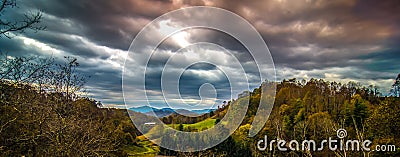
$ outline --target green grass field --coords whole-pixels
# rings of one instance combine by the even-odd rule
[[[189,126],[192,130],[195,130],[200,131],[204,129],[208,129],[214,126],[215,124],[216,119],[209,118],[207,119],[206,119],[197,123],[191,124],[182,124],[184,128],[185,131]],[[167,125],[176,129],[178,129],[179,125],[180,124],[175,124],[173,125],[171,124]]]
[[[202,129],[207,128],[207,129],[213,127],[215,123],[216,119],[212,119],[208,118],[210,119],[206,119],[197,123],[191,124],[183,124],[184,128],[185,128],[189,127],[193,129],[202,130]]]

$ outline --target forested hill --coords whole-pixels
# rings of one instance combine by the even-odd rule
[[[346,129],[348,139],[353,139],[362,141],[366,139],[373,141],[371,148],[372,149],[377,145],[400,145],[400,114],[400,101],[399,97],[381,97],[378,89],[372,86],[366,87],[354,82],[350,82],[345,84],[334,82],[325,81],[321,79],[314,79],[298,81],[295,78],[277,83],[270,83],[270,85],[275,84],[277,88],[275,103],[272,111],[267,122],[261,131],[253,138],[247,137],[252,122],[257,111],[261,94],[260,88],[256,88],[249,94],[250,102],[247,113],[242,124],[227,140],[215,147],[201,152],[193,153],[182,153],[165,150],[160,151],[164,155],[179,155],[177,156],[198,155],[211,156],[216,154],[230,156],[341,156],[400,156],[400,150],[397,146],[395,151],[389,152],[343,151],[332,151],[328,149],[313,152],[309,151],[279,151],[275,144],[272,151],[261,151],[256,148],[255,144],[266,135],[271,139],[297,140],[299,141],[312,139],[318,142],[326,138],[331,137],[335,138],[338,129]]]
[[[126,145],[134,144],[137,132],[126,113],[125,110],[115,109],[99,108],[100,103],[92,99],[81,97],[72,99],[63,93],[55,93],[41,92],[32,86],[20,84],[14,84],[7,81],[0,81],[0,117],[1,123],[0,134],[1,138],[0,143],[0,151],[1,156],[94,156],[111,154],[114,155],[124,155],[120,148]]]
[[[53,58],[27,57],[20,57],[10,58],[4,55],[0,57],[2,65],[0,72],[0,156],[108,156],[112,155],[119,156],[127,155],[121,150],[124,146],[134,144],[138,133],[128,116],[126,110],[101,108],[102,104],[98,101],[78,95],[86,81],[86,77],[77,72],[78,63],[76,59],[71,57],[65,57],[65,62],[59,64],[55,63]]]

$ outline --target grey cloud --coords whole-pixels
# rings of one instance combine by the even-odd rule
[[[365,82],[377,80],[390,80],[392,73],[398,73],[400,68],[398,62],[400,49],[397,45],[400,40],[399,21],[400,17],[397,13],[400,5],[398,1],[383,1],[385,2],[348,0],[334,1],[245,1],[235,0],[211,1],[207,0],[201,1],[125,1],[121,0],[113,1],[64,1],[60,0],[50,1],[42,0],[33,2],[18,2],[23,7],[14,15],[9,15],[9,18],[15,17],[27,10],[43,10],[44,14],[43,24],[47,26],[47,31],[25,34],[26,37],[46,44],[60,51],[57,57],[72,55],[78,58],[81,63],[82,73],[93,76],[88,85],[94,96],[112,104],[121,104],[121,69],[118,65],[122,64],[123,58],[118,54],[127,50],[134,36],[148,23],[157,17],[169,11],[187,6],[202,5],[209,5],[227,9],[243,17],[255,26],[269,46],[276,65],[279,79],[295,77],[309,77],[324,78],[328,75],[333,75],[342,80],[354,79]],[[200,29],[185,30],[189,35],[187,41],[192,42],[209,42],[218,44],[227,49],[242,63],[252,82],[257,80],[257,71],[246,49],[235,39],[226,34],[214,30]],[[27,54],[50,55],[52,53],[43,52],[40,48],[24,44],[20,38],[0,39],[0,50],[14,56]],[[172,54],[156,53],[147,66],[149,70],[147,84],[151,92],[160,90],[159,71]],[[197,90],[201,82],[206,82],[204,78],[186,73],[182,78],[182,85],[183,95],[189,98],[197,98]],[[137,54],[132,58],[135,69],[127,69],[136,80],[146,59]],[[172,39],[168,39],[160,45],[159,50],[163,52],[169,51],[173,52],[180,48]],[[189,67],[195,71],[213,71],[215,67],[199,64]],[[221,96],[225,96],[227,83],[223,79],[214,83],[221,88]],[[186,19],[184,14],[170,21],[183,26],[182,19]],[[157,34],[147,34],[148,41],[157,39]],[[217,14],[215,19],[203,19],[216,21],[222,23],[225,19],[219,19]],[[236,30],[244,29],[233,24],[229,24]],[[142,50],[147,51],[146,43],[142,43]],[[194,19],[188,19],[183,22],[194,23]],[[149,95],[159,96],[156,92]],[[135,80],[127,80],[136,84]]]

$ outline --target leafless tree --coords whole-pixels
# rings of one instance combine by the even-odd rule
[[[0,79],[2,80],[6,80],[10,81],[14,83],[22,83],[20,82],[29,83],[35,83],[40,84],[41,80],[45,78],[46,72],[53,63],[54,59],[51,57],[24,56],[19,56],[15,57],[9,56],[6,54],[0,54],[0,66],[1,64],[0,73]]]
[[[68,96],[71,97],[75,96],[76,92],[80,92],[82,90],[84,85],[87,81],[87,77],[82,74],[78,73],[77,68],[79,65],[76,58],[67,56],[65,56],[65,62],[60,64],[56,64],[56,67],[54,67],[54,70],[51,70],[49,76],[51,76],[52,77],[50,81],[51,86],[53,87],[56,92],[64,93]]]
[[[16,0],[2,0],[0,3],[0,37],[4,37],[11,38],[16,35],[14,34],[17,33],[22,33],[27,30],[31,30],[36,31],[43,30],[47,27],[39,25],[42,19],[42,13],[40,12],[28,12],[23,15],[22,19],[18,20],[9,20],[4,18],[4,15],[9,8],[16,8]]]
[[[392,86],[392,92],[395,97],[400,97],[400,74],[398,74],[397,78],[395,80],[393,85]]]

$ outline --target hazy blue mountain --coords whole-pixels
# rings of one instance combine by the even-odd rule
[[[139,107],[133,107],[128,109],[136,112],[144,113],[149,112],[157,108],[153,108],[148,106],[143,106]]]
[[[204,114],[216,110],[214,109],[208,109],[192,110],[180,109],[162,108],[160,109],[147,106],[143,106],[139,107],[133,107],[128,109],[130,110],[148,115],[153,116],[153,114],[152,112],[153,110],[157,117],[164,117],[168,116],[172,114],[176,114],[180,113],[186,115],[195,116]]]
[[[176,109],[175,111],[180,114],[190,116],[196,116],[201,115],[195,112],[189,111],[191,110],[181,109]]]
[[[190,111],[198,114],[203,114],[208,113],[212,111],[215,111],[215,109],[203,109],[199,110],[192,110]]]
[[[157,117],[164,117],[168,116],[172,114],[176,114],[176,113],[173,109],[169,108],[165,108],[159,109],[153,108],[153,111],[155,113]],[[152,112],[152,111],[151,111],[144,113],[144,114],[152,116],[155,115]]]

